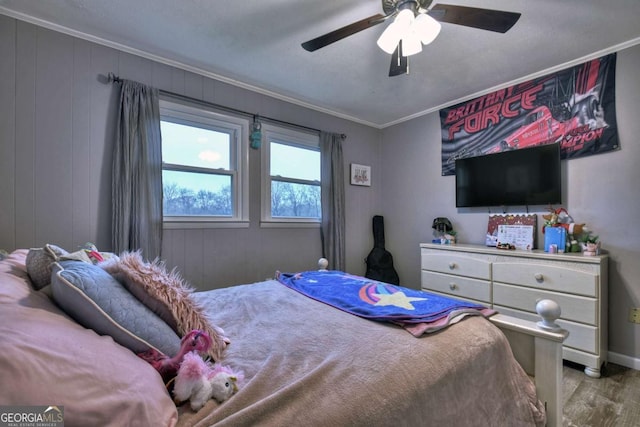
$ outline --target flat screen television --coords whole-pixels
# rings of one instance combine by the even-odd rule
[[[561,180],[560,149],[559,144],[555,143],[528,148],[508,151],[480,156],[457,159],[455,168],[456,172],[456,207],[474,207],[538,205],[555,204],[561,203]]]

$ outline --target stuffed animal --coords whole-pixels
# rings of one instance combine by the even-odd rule
[[[89,259],[95,264],[104,261],[104,257],[102,255],[98,250],[95,244],[91,243],[92,242],[87,242],[84,246],[83,248]]]
[[[182,338],[179,352],[172,357],[170,357],[154,349],[150,349],[137,355],[146,361],[154,367],[161,375],[166,385],[176,375],[185,355],[192,352],[206,353],[211,346],[212,341],[209,335],[205,332],[201,330],[193,330]]]
[[[580,235],[588,231],[584,223],[579,224],[575,223],[573,219],[564,208],[559,208],[554,210],[549,208],[550,213],[542,216],[545,221],[545,227],[562,227],[566,229],[568,235]],[[544,234],[544,227],[543,232]]]
[[[179,369],[175,381],[173,393],[177,404],[188,400],[193,411],[197,411],[203,407],[209,399],[213,398],[221,403],[233,395],[239,388],[239,383],[243,380],[243,375],[239,372],[235,372],[228,367],[221,365],[217,363],[212,365],[206,362],[195,352],[190,352],[185,355]]]

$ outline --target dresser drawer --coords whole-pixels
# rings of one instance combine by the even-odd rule
[[[507,262],[495,262],[492,267],[493,271],[493,281],[521,285],[559,292],[583,295],[592,297],[596,297],[598,289],[599,276],[592,272],[582,270],[570,263],[565,265],[559,266],[547,264],[535,263]]]
[[[464,254],[452,253],[440,253],[430,252],[423,249],[421,255],[421,266],[422,270],[427,270],[444,273],[477,278],[480,279],[490,280],[491,274],[491,262],[489,258],[484,259],[483,257],[478,255],[470,256],[465,256]]]
[[[463,277],[449,275],[423,270],[421,273],[421,279],[422,289],[427,291],[431,290],[452,295],[462,299],[466,298],[475,300],[490,304],[490,282],[486,281]]]
[[[555,301],[561,306],[561,318],[592,325],[599,324],[597,300],[592,298],[546,291],[530,288],[526,288],[498,283],[494,283],[493,290],[493,304],[503,306],[511,307],[535,313],[535,306],[538,300],[543,299],[550,299]]]
[[[569,331],[569,335],[562,345],[591,353],[597,354],[599,349],[598,334],[598,329],[594,326],[577,323],[566,320],[559,319],[556,324]],[[541,320],[539,316],[535,314],[505,307],[494,304],[494,309],[503,314],[527,320],[536,322]]]

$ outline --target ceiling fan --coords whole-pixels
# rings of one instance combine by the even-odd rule
[[[384,22],[391,18],[395,18],[379,38],[377,44],[386,52],[392,54],[389,76],[393,76],[408,73],[408,57],[421,51],[423,45],[431,43],[437,36],[440,30],[440,22],[456,24],[496,32],[505,33],[517,22],[521,15],[520,13],[444,4],[437,4],[430,8],[434,0],[382,0],[382,7],[385,14],[377,14],[338,29],[303,43],[302,47],[307,51],[312,52],[356,33]]]

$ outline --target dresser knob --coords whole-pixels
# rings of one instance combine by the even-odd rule
[[[536,280],[536,281],[540,282],[544,281],[544,277],[543,274],[539,273],[536,273],[534,276]]]
[[[454,262],[450,262],[448,266],[450,270],[452,270],[456,268],[456,264]]]
[[[449,286],[450,290],[454,291],[454,290],[458,289],[458,285],[457,285],[454,283],[450,283]]]

